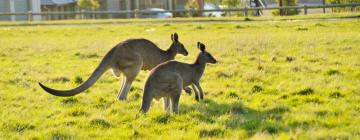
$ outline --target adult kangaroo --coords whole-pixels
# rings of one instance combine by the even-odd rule
[[[165,62],[159,65],[152,70],[145,83],[143,99],[141,109],[142,112],[145,113],[149,110],[153,97],[157,100],[163,97],[164,99],[164,107],[166,111],[170,111],[170,104],[173,112],[178,113],[178,106],[181,93],[182,89],[190,85],[190,84],[195,85],[198,89],[202,98],[203,94],[203,91],[199,83],[199,81],[205,69],[206,63],[211,63],[213,64],[217,62],[215,58],[209,53],[205,49],[205,45],[199,42],[198,42],[197,46],[201,51],[198,56],[196,60],[193,64],[182,63],[177,61],[171,61]],[[198,99],[198,94],[195,87],[193,86],[194,91]]]
[[[126,100],[129,91],[132,83],[138,74],[140,70],[150,70],[159,64],[166,61],[174,59],[177,53],[187,56],[188,52],[185,48],[183,44],[179,42],[177,32],[171,35],[172,44],[167,50],[163,50],[159,48],[152,42],[148,40],[144,39],[129,39],[125,41],[121,42],[110,50],[104,57],[100,63],[88,79],[83,83],[79,86],[73,89],[67,90],[57,90],[47,87],[40,83],[39,84],[45,91],[53,95],[58,96],[65,97],[72,96],[76,95],[92,86],[99,78],[105,71],[111,68],[113,73],[116,77],[120,77],[120,74],[123,73],[123,78],[118,97],[120,101],[121,100]]]

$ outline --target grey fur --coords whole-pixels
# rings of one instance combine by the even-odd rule
[[[141,70],[150,70],[156,66],[161,63],[169,60],[173,60],[178,53],[182,54],[186,56],[189,55],[183,44],[178,41],[178,36],[176,33],[171,35],[172,43],[168,50],[162,50],[156,46],[153,42],[145,39],[129,39],[120,43],[110,50],[104,57],[98,66],[89,78],[82,84],[76,88],[68,90],[57,90],[49,88],[40,83],[39,84],[44,90],[53,95],[58,96],[66,97],[71,96],[78,94],[92,86],[99,78],[104,72],[111,68],[113,72],[116,77],[120,77],[121,73],[124,74],[118,97],[121,100],[126,100],[130,88],[133,81]]]
[[[164,98],[164,107],[168,112],[171,108],[173,112],[178,113],[178,108],[179,100],[181,93],[182,89],[190,85],[192,85],[198,99],[198,91],[197,93],[196,88],[199,90],[201,98],[203,98],[203,91],[199,83],[199,81],[205,69],[206,63],[215,63],[217,62],[213,56],[209,53],[205,51],[205,45],[199,42],[198,46],[201,51],[198,56],[196,60],[193,64],[189,64],[176,61],[171,61],[165,62],[159,65],[152,70],[149,75],[146,81],[144,89],[143,102],[142,101],[141,111],[144,113],[148,112],[152,99],[160,100],[160,98]]]

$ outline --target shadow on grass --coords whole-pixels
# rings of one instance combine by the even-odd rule
[[[180,108],[181,114],[186,114],[191,116],[194,120],[198,122],[209,123],[211,124],[216,122],[222,125],[227,129],[245,129],[247,133],[250,137],[258,132],[266,132],[270,134],[274,134],[278,133],[282,131],[286,131],[283,122],[283,114],[289,111],[289,108],[282,106],[264,110],[260,111],[250,108],[245,106],[239,102],[236,102],[228,104],[221,104],[214,101],[210,99],[206,99],[196,104],[189,106],[190,105],[181,104]],[[227,119],[218,119],[224,115],[228,116]]]

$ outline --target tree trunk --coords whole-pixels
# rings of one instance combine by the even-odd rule
[[[279,7],[282,7],[283,5],[283,1],[281,0],[279,0]],[[283,14],[283,9],[280,9],[279,15],[282,16]]]

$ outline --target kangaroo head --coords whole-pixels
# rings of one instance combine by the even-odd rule
[[[198,57],[200,58],[198,60],[202,62],[203,63],[209,63],[213,64],[217,63],[217,61],[210,53],[205,50],[205,45],[202,43],[198,42],[197,45],[197,46],[201,51],[201,52]]]
[[[185,56],[189,55],[188,54],[188,52],[185,48],[183,44],[179,42],[178,38],[178,34],[176,33],[172,34],[171,35],[171,40],[173,41],[171,46],[170,48],[177,53],[181,54]]]

